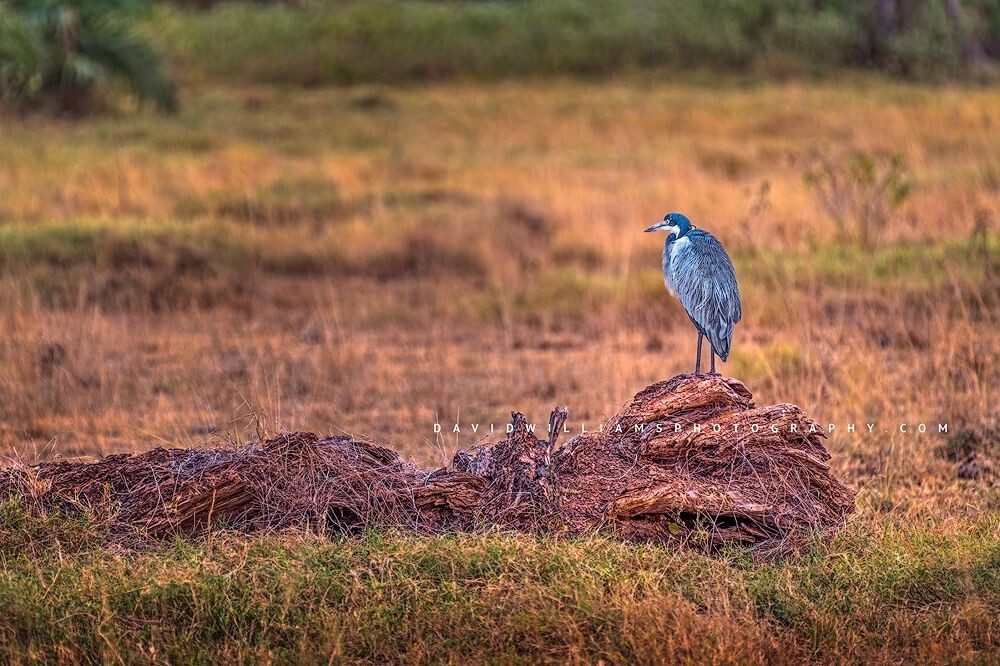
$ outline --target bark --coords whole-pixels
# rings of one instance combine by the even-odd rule
[[[896,20],[897,4],[896,0],[876,0],[874,10],[875,28],[876,38],[879,45],[883,45],[886,41],[896,33]]]

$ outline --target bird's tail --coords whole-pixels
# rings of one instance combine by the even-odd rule
[[[727,361],[730,351],[734,324],[727,322],[722,322],[715,336],[710,336],[710,341],[717,356],[723,361]]]

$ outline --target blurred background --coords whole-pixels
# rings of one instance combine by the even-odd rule
[[[514,408],[542,423],[554,403],[569,405],[571,427],[599,422],[649,383],[691,370],[696,336],[680,305],[663,289],[659,237],[641,231],[670,211],[680,211],[721,239],[735,259],[745,310],[725,373],[745,381],[759,403],[796,402],[822,423],[876,422],[890,432],[832,434],[833,465],[878,510],[954,515],[998,507],[996,484],[958,478],[957,465],[997,457],[1000,164],[1000,4],[995,0],[658,0],[324,1],[293,3],[144,2],[140,0],[0,0],[0,452],[34,459],[246,439],[288,429],[375,436],[423,464],[438,464],[483,435],[447,433],[453,423],[505,423]],[[900,422],[933,424],[934,435],[899,434]]]

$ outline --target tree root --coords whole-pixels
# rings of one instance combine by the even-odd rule
[[[392,527],[431,533],[499,528],[543,534],[576,534],[603,529],[628,540],[660,542],[711,550],[730,543],[745,544],[760,555],[782,554],[801,546],[811,534],[836,532],[854,509],[854,492],[831,475],[821,429],[793,404],[755,408],[751,394],[741,382],[716,375],[682,375],[647,387],[599,431],[580,434],[558,446],[568,410],[559,407],[552,412],[545,440],[535,436],[522,413],[514,412],[510,434],[498,443],[458,452],[446,468],[424,469],[402,460],[395,452],[377,444],[345,436],[324,439],[309,433],[291,433],[260,443],[224,449],[157,449],[139,454],[113,455],[95,463],[49,462],[28,466],[17,464],[0,471],[0,498],[14,498],[37,512],[87,510],[106,521],[113,537],[130,544],[175,533],[197,534],[216,527],[255,532],[307,525],[319,531],[347,532]]]

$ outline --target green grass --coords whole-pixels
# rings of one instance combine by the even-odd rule
[[[994,233],[981,240],[968,237],[946,238],[935,241],[885,243],[872,250],[866,250],[855,245],[843,243],[819,243],[805,252],[774,251],[764,250],[758,252],[736,251],[733,256],[738,266],[745,267],[755,280],[776,286],[789,281],[820,280],[828,285],[846,287],[876,284],[937,287],[962,277],[979,278],[1000,268],[1000,235]]]
[[[409,229],[391,232],[347,222],[316,228],[307,221],[327,215],[329,207],[356,208],[371,203],[346,200],[313,184],[306,195],[289,196],[282,187],[272,187],[263,194],[248,199],[208,199],[176,220],[122,219],[0,225],[0,271],[21,276],[20,283],[50,305],[66,308],[83,300],[113,307],[151,307],[155,309],[211,306],[229,301],[239,306],[254,294],[256,278],[312,276],[370,278],[386,281],[423,277],[461,280],[479,319],[490,322],[504,318],[583,321],[616,308],[644,318],[653,305],[664,315],[662,277],[652,265],[638,274],[622,274],[606,263],[600,247],[583,256],[561,256],[559,261],[522,267],[534,277],[506,296],[488,282],[487,259],[494,250],[486,237]],[[803,251],[734,250],[735,262],[746,283],[766,290],[821,284],[840,290],[900,289],[919,300],[960,283],[977,283],[998,270],[998,236],[991,233],[984,242],[964,238],[936,243],[893,243],[868,252],[852,245],[830,244]],[[772,312],[761,310],[762,316],[788,318],[780,306]],[[463,305],[454,314],[467,316]]]
[[[320,662],[330,657],[371,662],[547,659],[579,661],[649,662],[660,658],[736,662],[762,658],[783,661],[811,658],[825,660],[943,659],[986,660],[997,651],[995,615],[1000,608],[1000,528],[995,515],[942,528],[871,521],[857,525],[832,543],[814,546],[800,558],[760,567],[736,550],[717,560],[655,546],[627,545],[597,536],[571,540],[538,539],[500,533],[429,538],[373,533],[358,539],[326,539],[295,534],[245,539],[217,535],[202,541],[179,540],[144,553],[106,552],[102,535],[83,519],[30,518],[8,504],[0,524],[0,657],[9,660],[69,658],[74,661],[146,660],[153,654],[174,664],[234,659]]]
[[[267,229],[227,219],[199,217],[189,221],[120,218],[53,223],[0,225],[0,272],[18,275],[23,288],[30,290],[50,306],[65,307],[77,304],[80,298],[112,307],[169,308],[215,305],[228,300],[238,306],[251,294],[256,276],[350,276],[387,280],[439,276],[463,277],[474,282],[484,273],[482,258],[475,248],[467,248],[432,235],[406,231],[390,237],[392,243],[367,247],[362,251],[348,251],[336,229],[321,232],[308,228],[284,229],[277,237]]]
[[[1000,251],[1000,235],[992,234],[984,245],[966,238],[950,238],[931,243],[916,243],[906,242],[886,245],[877,249],[869,255],[863,251],[853,251],[848,247],[839,246],[825,253],[817,254],[821,271],[832,277],[859,275],[875,280],[894,280],[911,284],[939,285],[958,275],[982,275],[982,271],[996,270]]]
[[[241,264],[254,253],[252,243],[243,235],[234,234],[225,225],[212,222],[187,225],[169,222],[120,219],[108,222],[81,220],[76,222],[26,225],[3,225],[0,229],[0,265],[5,266],[49,264],[64,267],[84,265],[110,269],[143,266],[159,266],[184,261],[180,255],[190,255],[188,261],[206,262],[210,259],[221,264]]]
[[[281,242],[257,224],[281,226],[285,218],[295,221],[330,215],[319,209],[337,205],[363,205],[343,202],[334,195],[313,200],[303,195],[283,199],[277,186],[267,196],[200,202],[202,208],[189,210],[192,219],[157,220],[120,218],[108,220],[86,219],[69,222],[0,225],[0,269],[27,265],[88,266],[107,268],[163,265],[210,260],[215,265],[245,268],[255,260],[279,271],[281,266],[309,260],[332,269],[347,248],[339,248],[338,229],[284,228],[279,236],[298,236],[299,242]],[[1000,249],[1000,235],[992,233],[984,241],[961,238],[919,243],[887,243],[871,251],[848,244],[825,244],[803,251],[733,251],[734,260],[759,280],[819,278],[831,284],[850,286],[863,282],[893,281],[934,286],[956,275],[974,275],[996,270]],[[589,285],[579,271],[556,270],[550,282],[527,285],[524,298],[545,305],[548,299],[566,294],[578,297],[589,291],[613,288],[615,283],[604,280],[604,285]],[[388,236],[387,244],[378,250],[401,261],[409,261],[407,247],[420,237],[443,244],[434,248],[435,256],[454,254],[458,258],[461,241],[455,240],[453,248],[443,247],[444,241],[455,236],[387,234],[388,229],[377,229],[371,237]],[[583,266],[589,274],[610,275],[614,270],[601,271],[604,259],[600,248],[583,248],[591,253],[581,257],[557,255],[559,265]],[[469,257],[469,271],[481,268]],[[637,289],[653,290],[653,282]],[[270,221],[260,221],[256,214]]]

